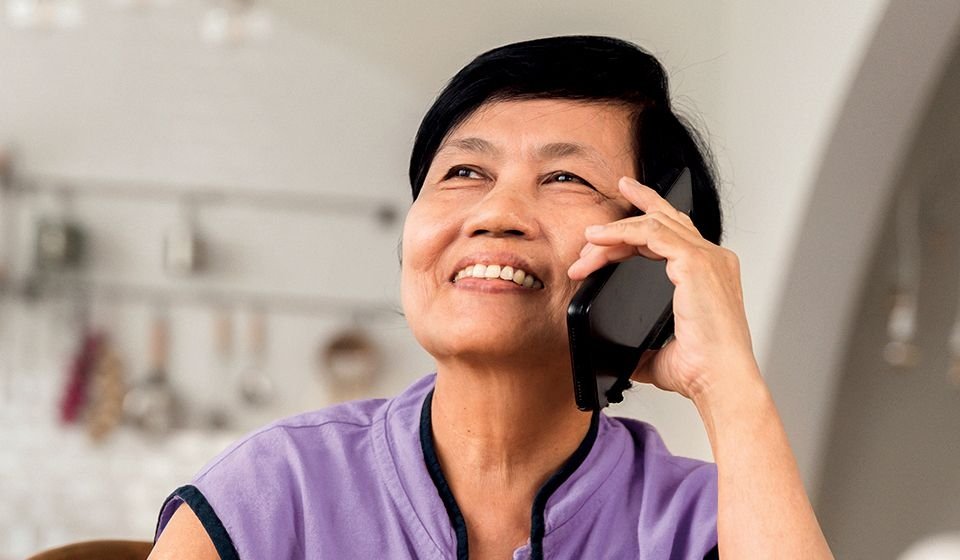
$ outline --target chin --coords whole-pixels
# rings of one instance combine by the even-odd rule
[[[561,358],[568,359],[568,350],[564,340],[562,344],[543,336],[543,331],[537,332],[530,327],[518,329],[491,329],[488,322],[482,330],[469,323],[459,323],[440,332],[425,333],[423,338],[417,337],[424,349],[438,360],[461,358],[465,360],[504,361],[510,363],[525,364],[529,367],[545,366],[549,363]]]

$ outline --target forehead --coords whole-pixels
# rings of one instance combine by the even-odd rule
[[[484,152],[490,155],[502,155],[506,152],[557,158],[580,156],[601,160],[608,166],[620,168],[626,165],[632,170],[634,157],[631,109],[619,104],[553,99],[495,101],[484,104],[449,133],[437,153],[454,151]]]

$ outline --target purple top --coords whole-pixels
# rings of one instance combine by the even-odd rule
[[[427,375],[395,398],[352,402],[280,420],[236,442],[201,470],[191,484],[175,491],[163,505],[155,535],[160,534],[178,506],[187,502],[205,527],[222,559],[299,559],[404,558],[465,559],[467,554],[466,528],[434,453],[430,424],[430,406],[435,375]],[[713,464],[671,455],[653,427],[642,422],[595,413],[588,435],[564,466],[544,484],[533,503],[531,540],[514,552],[513,558],[697,559],[716,558],[717,472]]]

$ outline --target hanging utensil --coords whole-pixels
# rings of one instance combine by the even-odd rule
[[[381,369],[382,361],[379,349],[368,333],[357,325],[340,332],[319,348],[317,357],[320,374],[328,388],[334,401],[338,402],[367,396]]]
[[[84,329],[80,336],[78,348],[71,361],[60,403],[60,420],[65,424],[77,423],[84,409],[88,399],[88,388],[92,369],[97,360],[103,341],[102,334],[91,329]]]
[[[217,362],[216,366],[218,381],[217,386],[223,386],[230,381],[233,370],[235,349],[233,323],[230,310],[224,307],[220,307],[213,312],[213,333],[214,351]],[[231,420],[228,393],[224,391],[216,391],[214,402],[208,411],[206,421],[208,428],[219,430],[226,429],[232,424]]]
[[[64,218],[46,217],[39,220],[36,225],[35,262],[38,270],[43,273],[55,273],[78,268],[82,262],[85,252],[85,235],[83,229],[78,223],[70,221]]]
[[[93,440],[99,442],[104,440],[109,434],[113,432],[122,420],[124,395],[126,391],[125,376],[122,360],[113,344],[105,337],[97,360],[92,370],[90,382],[90,402],[86,420],[87,431]]]
[[[167,370],[169,343],[168,323],[165,317],[158,315],[151,325],[149,344],[149,358],[150,368],[144,380],[136,386],[125,396],[123,406],[125,414],[135,426],[152,435],[163,435],[179,424],[181,419],[182,407],[179,399],[168,381]]]
[[[166,231],[164,236],[163,255],[163,267],[166,272],[175,276],[183,276],[193,274],[204,269],[207,262],[207,245],[201,233],[198,221],[196,204],[190,201],[184,201],[181,205],[180,217],[177,223]]]
[[[274,397],[275,389],[273,382],[266,370],[266,313],[261,309],[255,309],[250,312],[248,319],[248,348],[246,365],[240,372],[238,379],[240,394],[245,403],[252,406],[263,406],[269,403]]]
[[[8,327],[12,320],[8,297],[12,295],[14,258],[14,250],[17,239],[12,191],[12,158],[9,148],[0,145],[0,406],[4,406],[14,398],[14,365],[12,360],[13,346],[11,341],[12,333]]]
[[[917,316],[917,302],[919,291],[919,267],[921,246],[920,231],[919,202],[917,189],[909,188],[900,193],[895,216],[895,226],[897,257],[895,300],[887,324],[888,341],[882,351],[882,356],[888,364],[904,370],[915,367],[919,360],[919,351],[915,343]]]
[[[80,272],[86,256],[87,236],[79,220],[75,218],[72,194],[67,190],[54,191],[54,210],[37,219],[34,253],[35,279],[39,295],[62,296],[44,298],[42,315],[45,321],[43,330],[45,341],[42,355],[59,363],[64,355],[69,353],[74,342],[86,326],[84,322],[86,304],[80,281]]]

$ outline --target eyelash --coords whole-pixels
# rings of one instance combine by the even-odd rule
[[[552,178],[553,180],[557,180],[558,177],[563,176],[571,177],[573,180],[573,182],[578,182],[593,189],[592,185],[582,178],[572,173],[567,172],[563,171],[559,171],[548,175],[548,178]],[[572,181],[556,181],[563,183],[570,182]]]
[[[561,171],[557,171],[547,175],[545,178],[550,179],[562,183],[577,182],[586,186],[591,189],[596,190],[591,184],[579,176],[569,172]],[[459,172],[475,173],[481,175],[483,174],[474,168],[463,166],[454,166],[444,175],[444,180],[456,178],[470,178],[465,175],[460,175]],[[557,181],[557,179],[562,176],[572,178],[572,180],[562,181]]]
[[[470,167],[462,166],[455,166],[448,171],[444,177],[444,180],[455,178],[471,178],[464,175],[459,175],[458,172],[465,171],[471,173],[476,173],[482,175],[479,171]]]

